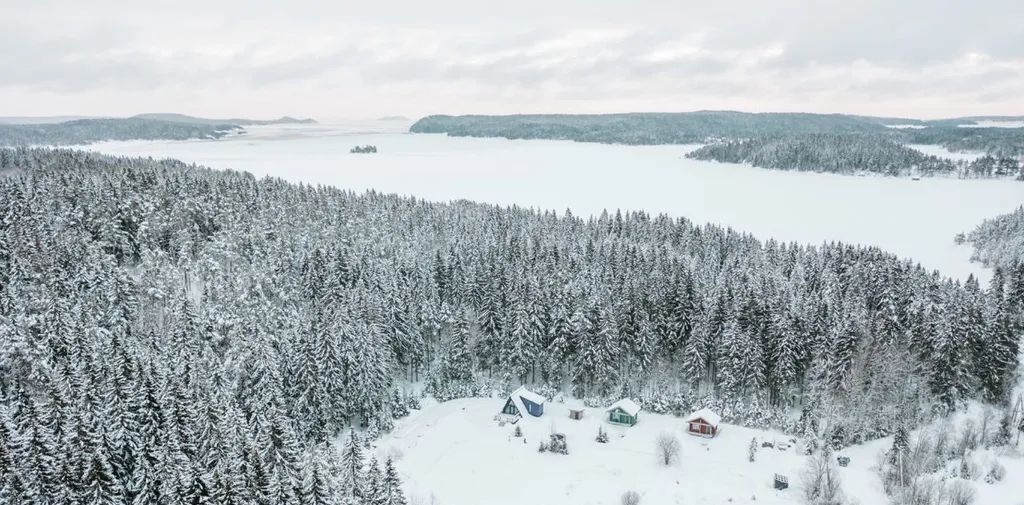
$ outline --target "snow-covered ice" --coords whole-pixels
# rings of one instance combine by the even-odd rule
[[[875,245],[961,279],[973,272],[984,279],[989,276],[980,265],[969,263],[970,247],[954,245],[953,237],[996,215],[1012,211],[1024,201],[1024,184],[1002,180],[910,179],[788,172],[683,158],[690,146],[632,146],[593,144],[564,141],[449,137],[439,134],[405,134],[406,122],[370,122],[336,125],[300,125],[248,127],[249,134],[215,141],[158,141],[104,142],[87,148],[111,154],[171,157],[219,168],[233,168],[299,182],[334,185],[359,191],[370,188],[436,200],[469,199],[478,201],[572,211],[578,215],[597,214],[603,209],[637,209],[726,225],[760,237],[814,244],[830,241]],[[370,155],[349,155],[351,146],[375,144],[380,152]]]

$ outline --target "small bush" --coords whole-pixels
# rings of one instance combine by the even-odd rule
[[[621,505],[639,505],[640,501],[640,495],[635,491],[629,490],[622,494],[620,501]]]
[[[991,465],[985,477],[985,482],[992,484],[1001,481],[1005,477],[1006,471],[1004,466],[997,460],[993,460]]]
[[[523,436],[522,430],[521,430],[520,426],[517,425],[515,428],[513,435],[518,438]]]

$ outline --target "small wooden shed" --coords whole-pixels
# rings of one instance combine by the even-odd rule
[[[584,413],[584,406],[582,402],[578,400],[569,400],[565,402],[565,404],[568,411],[569,418],[575,420],[582,420]]]
[[[642,409],[640,405],[628,398],[624,398],[611,405],[606,411],[609,415],[608,419],[610,423],[628,426],[634,426],[638,421],[638,414]]]
[[[689,416],[686,420],[688,433],[692,435],[707,437],[712,438],[717,435],[721,418],[718,414],[707,408],[702,408]]]

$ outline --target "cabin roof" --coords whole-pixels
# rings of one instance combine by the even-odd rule
[[[628,398],[624,398],[619,400],[606,409],[606,411],[610,411],[620,409],[630,415],[635,417],[642,409],[640,405]]]
[[[721,416],[708,408],[703,408],[694,412],[689,416],[687,417],[686,422],[692,422],[701,419],[713,426],[717,427],[721,420]]]
[[[521,399],[518,395],[513,395],[509,396],[506,402],[512,402],[519,414],[519,416],[523,416],[527,411]]]
[[[542,396],[529,390],[525,386],[521,386],[510,395],[515,398],[521,398],[536,404],[541,405],[545,404],[545,398]]]

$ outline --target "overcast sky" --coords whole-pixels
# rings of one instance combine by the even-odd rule
[[[1024,114],[1024,0],[861,0],[852,1],[723,0],[509,0],[321,1],[207,0],[201,1],[12,0],[0,2],[0,115],[127,115],[143,112],[180,112],[211,117],[311,116],[323,120],[446,113],[679,111],[702,109],[835,112],[921,117],[985,114]]]

